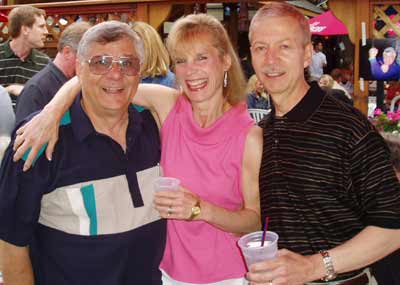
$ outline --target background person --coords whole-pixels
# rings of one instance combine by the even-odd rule
[[[323,69],[327,66],[327,62],[326,55],[322,52],[323,50],[323,43],[320,41],[316,41],[314,44],[314,48],[312,54],[312,58],[311,63],[309,66],[310,77],[310,81],[318,81],[320,77],[324,74],[324,70]]]
[[[20,93],[25,83],[38,72],[50,61],[49,57],[36,49],[44,47],[44,43],[48,32],[45,20],[45,11],[28,5],[24,5],[12,9],[8,16],[8,32],[11,39],[0,45],[0,85],[6,88],[10,95],[12,95],[13,105],[16,101],[16,98]]]
[[[269,97],[265,91],[264,92],[264,88],[259,80],[258,81],[256,74],[252,75],[248,81],[246,89],[247,99],[247,107],[250,109],[266,109],[264,110],[270,109],[270,104]]]
[[[335,84],[335,80],[329,75],[327,74],[323,74],[320,79],[318,83],[322,90],[340,100],[352,106],[353,102],[349,97],[345,95],[345,91],[341,88],[338,88],[338,84]]]
[[[157,31],[150,25],[144,22],[135,21],[132,27],[135,32],[141,37],[144,44],[145,50],[145,57],[144,62],[142,66],[141,77],[142,75],[141,83],[150,83],[159,84],[173,88],[175,87],[175,75],[171,72],[169,68],[170,64],[170,60],[168,52],[165,47]]]
[[[400,247],[400,186],[393,169],[388,149],[383,139],[362,113],[326,94],[313,82],[310,87],[304,77],[304,69],[311,63],[312,51],[308,21],[303,14],[285,2],[270,2],[257,11],[251,22],[249,33],[254,70],[273,101],[271,116],[261,122],[264,131],[263,156],[260,172],[260,195],[262,218],[269,216],[269,228],[279,234],[279,253],[276,259],[252,265],[247,276],[253,284],[302,284],[309,282],[328,284],[369,284],[369,273],[364,273],[364,268]]]
[[[333,84],[332,88],[336,89],[341,90],[344,92],[346,97],[350,100],[352,100],[352,98],[350,94],[346,88],[341,84],[344,79],[344,77],[341,69],[337,68],[334,68],[331,72],[331,74],[330,74],[333,80]]]
[[[29,80],[28,80],[17,101],[16,112],[16,122],[18,123],[28,115],[43,108],[53,97],[62,85],[69,79],[76,75],[75,69],[76,54],[79,42],[85,32],[90,28],[90,24],[86,22],[75,22],[67,27],[62,33],[59,39],[57,47],[58,52],[53,62],[49,62],[45,68],[44,68]]]
[[[165,191],[157,193],[154,202],[161,216],[168,219],[166,249],[160,267],[163,271],[163,284],[248,284],[244,277],[246,268],[237,244],[238,235],[260,229],[258,176],[262,149],[261,129],[255,125],[249,114],[245,103],[244,78],[239,61],[225,29],[219,21],[213,17],[203,14],[185,16],[174,23],[167,40],[167,46],[174,63],[177,83],[182,87],[181,91],[154,84],[142,84],[134,98],[133,103],[146,107],[155,112],[159,118],[162,148],[161,164],[164,175],[178,178],[182,185],[179,191]],[[73,80],[60,89],[60,94],[55,97],[33,121],[21,129],[18,145],[29,136],[30,130],[39,135],[39,139],[26,159],[25,168],[31,163],[42,143],[46,141],[49,134],[44,129],[56,132],[57,122],[79,88]],[[16,158],[26,150],[32,140],[26,140],[16,154]],[[49,157],[54,145],[54,136],[45,155]],[[43,130],[35,130],[36,126]]]
[[[76,70],[82,86],[82,94],[77,97],[60,127],[60,140],[51,163],[42,156],[38,158],[34,168],[27,172],[23,172],[21,162],[13,163],[12,158],[12,148],[8,147],[0,173],[0,236],[4,241],[4,284],[23,285],[39,284],[44,285],[104,285],[161,284],[161,273],[158,267],[165,245],[165,222],[153,208],[153,181],[159,174],[160,145],[157,124],[149,111],[138,112],[130,105],[140,80],[140,63],[143,58],[143,47],[139,38],[129,25],[115,21],[107,21],[90,28],[84,36],[78,48]]]
[[[378,52],[378,48],[372,47],[369,51],[369,60],[370,64],[371,72],[373,76],[376,80],[398,80],[400,77],[400,67],[396,61],[397,51],[392,47],[388,47],[384,49],[383,53],[381,58],[377,58]]]
[[[15,120],[15,116],[12,107],[12,103],[8,93],[0,84],[0,164],[2,159],[4,152],[10,141],[11,133],[14,127]]]

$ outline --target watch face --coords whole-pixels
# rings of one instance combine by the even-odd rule
[[[201,210],[199,206],[196,206],[192,208],[192,215],[195,216],[199,215],[201,211]]]

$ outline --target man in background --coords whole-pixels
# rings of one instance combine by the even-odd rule
[[[396,50],[392,47],[387,47],[383,50],[382,57],[377,57],[379,50],[373,46],[369,51],[369,60],[370,64],[371,72],[375,80],[400,80],[400,65],[395,61],[397,56]]]
[[[67,27],[62,33],[57,46],[58,52],[53,62],[49,62],[47,66],[30,79],[26,84],[17,100],[16,113],[16,122],[18,123],[28,115],[38,110],[40,110],[52,99],[55,94],[64,83],[75,75],[75,68],[76,54],[79,42],[86,30],[90,28],[90,24],[86,22],[76,22]]]
[[[0,46],[0,85],[6,88],[12,99],[14,105],[17,97],[20,93],[25,83],[44,67],[50,60],[48,56],[35,49],[43,48],[48,31],[46,27],[45,16],[45,11],[28,5],[24,5],[12,9],[8,17],[8,30],[11,39]]]
[[[334,80],[332,88],[335,89],[342,90],[348,99],[352,100],[352,98],[347,89],[341,85],[341,84],[344,79],[342,71],[338,68],[334,68],[331,72],[331,76],[333,79]]]
[[[310,75],[310,81],[318,81],[320,78],[324,73],[323,68],[327,66],[327,62],[326,55],[322,52],[323,48],[323,44],[321,41],[317,41],[314,45],[314,49],[312,55],[312,59],[311,63],[309,67]]]

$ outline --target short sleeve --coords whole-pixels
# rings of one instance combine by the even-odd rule
[[[4,155],[0,171],[0,239],[12,244],[19,246],[24,246],[28,245],[31,239],[40,214],[41,199],[43,194],[48,188],[49,173],[48,170],[50,162],[45,159],[38,160],[34,167],[26,172],[22,171],[24,161],[13,162],[12,140]]]
[[[351,163],[353,187],[355,191],[362,209],[361,213],[365,213],[363,217],[360,217],[366,225],[372,225],[387,228],[400,228],[400,186],[390,159],[390,152],[383,138],[376,131],[371,131],[360,140],[351,154]]]
[[[42,109],[46,103],[44,100],[45,96],[41,91],[38,86],[32,84],[28,84],[22,91],[20,95],[17,100],[16,111],[16,120],[17,124],[23,120],[27,116],[34,112]]]

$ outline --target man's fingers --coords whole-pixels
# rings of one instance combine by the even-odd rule
[[[18,149],[21,144],[25,141],[24,133],[25,129],[25,125],[22,125],[16,132],[16,138],[14,142],[13,149],[14,151]]]
[[[29,148],[29,146],[27,142],[22,138],[20,138],[19,142],[18,140],[18,144],[17,149],[15,143],[14,145],[14,150],[16,150],[15,154],[14,152],[13,161],[15,162],[21,159],[25,153]],[[17,136],[16,143],[18,138]]]
[[[24,131],[25,129],[25,125],[24,125],[19,128],[18,129],[16,132],[17,135],[21,135]]]
[[[40,148],[33,146],[32,148],[28,148],[29,154],[26,159],[24,164],[23,171],[27,171],[32,165],[37,155]]]
[[[58,128],[57,130],[57,135],[53,138],[51,138],[45,152],[46,156],[46,157],[50,162],[52,159],[52,154],[54,150],[56,144],[58,140]]]
[[[34,157],[32,153],[34,152],[31,151],[24,164],[23,169],[24,173],[26,171],[32,166],[33,162],[35,155]]]

